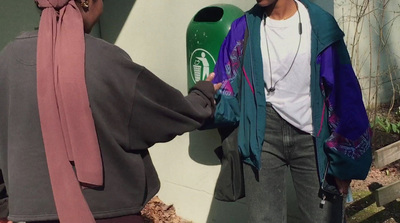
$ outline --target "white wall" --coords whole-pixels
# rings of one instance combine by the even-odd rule
[[[23,31],[28,31],[33,30],[38,27],[39,19],[39,11],[35,5],[34,1],[28,1],[0,0],[0,50],[2,50],[4,46],[12,40]]]
[[[375,104],[389,103],[395,95],[398,100],[400,88],[399,85],[400,75],[399,71],[400,59],[399,49],[400,29],[400,7],[399,0],[375,1],[370,1],[370,4],[366,5],[364,0],[349,1],[343,0],[336,0],[334,5],[335,11],[335,16],[339,22],[340,27],[343,29],[346,35],[345,40],[348,47],[354,68],[359,79],[360,85],[363,91],[364,102],[367,107],[373,108]],[[366,7],[365,11],[362,10]]]

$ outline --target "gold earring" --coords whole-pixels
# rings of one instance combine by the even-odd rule
[[[81,7],[85,10],[83,11],[88,11],[89,7],[89,2],[86,0],[82,2],[81,3]]]

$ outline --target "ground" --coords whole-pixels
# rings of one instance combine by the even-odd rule
[[[191,221],[186,221],[188,220],[183,219],[176,214],[175,209],[173,205],[167,205],[156,196],[150,201],[142,211],[142,213],[145,219],[145,223],[191,223]]]
[[[400,223],[400,198],[382,207],[377,207],[372,192],[375,189],[381,186],[385,186],[400,180],[400,162],[395,162],[382,169],[378,169],[372,166],[367,179],[363,181],[358,180],[352,182],[351,186],[352,188],[354,198],[354,202],[348,204],[346,209],[347,223]]]
[[[400,179],[400,161],[393,164],[382,170],[372,167],[366,180],[362,181],[361,180],[353,181],[351,185],[354,198],[354,202],[348,204],[346,211],[347,219],[347,223],[400,223],[400,200],[391,203],[385,207],[376,207],[375,201],[370,191],[369,187],[379,184],[383,185],[387,185]],[[145,223],[190,223],[190,221],[183,219],[176,214],[174,206],[165,204],[156,196],[147,205],[142,212],[145,218]]]
[[[385,186],[400,180],[400,160],[386,166],[382,169],[378,169],[372,165],[369,173],[366,179],[362,181],[361,180],[353,181],[351,185],[354,197],[354,202],[348,204],[346,211],[347,221],[349,223],[400,223],[400,198],[382,207],[377,207],[373,196],[372,191],[382,186]],[[374,131],[373,146],[373,150],[379,149],[392,143],[400,140],[400,134],[388,133],[380,129]]]
[[[364,180],[356,180],[352,182],[351,186],[354,199],[352,203],[347,204],[346,213],[347,223],[400,223],[400,199],[397,200],[388,204],[383,207],[377,207],[372,192],[373,190],[381,186],[385,186],[394,182],[400,180],[400,160],[389,165],[382,169],[378,169],[372,166],[367,178]],[[191,222],[181,218],[176,213],[173,205],[164,204],[158,197],[154,197],[147,205],[142,212],[145,218],[145,223],[189,223]],[[381,130],[374,131],[373,150],[381,148],[384,146],[394,142],[400,140],[400,134],[390,134]]]

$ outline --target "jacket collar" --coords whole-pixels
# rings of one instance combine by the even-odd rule
[[[318,41],[319,47],[318,46],[319,51],[318,54],[331,44],[342,39],[344,35],[333,16],[324,10],[323,10],[317,5],[313,3],[308,0],[300,0],[301,4],[302,2],[308,10],[310,18],[313,33]],[[259,6],[258,4],[255,4],[252,9],[251,9],[246,13],[246,17],[249,30],[250,34],[256,35],[260,33],[257,30],[262,20],[264,12],[264,8]]]

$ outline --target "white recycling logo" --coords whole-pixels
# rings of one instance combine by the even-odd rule
[[[209,75],[211,71],[210,66],[211,65],[215,66],[215,60],[211,54],[208,51],[204,49],[199,48],[195,50],[191,53],[190,60],[190,75],[192,79],[193,82],[195,83],[201,80],[205,80]]]

